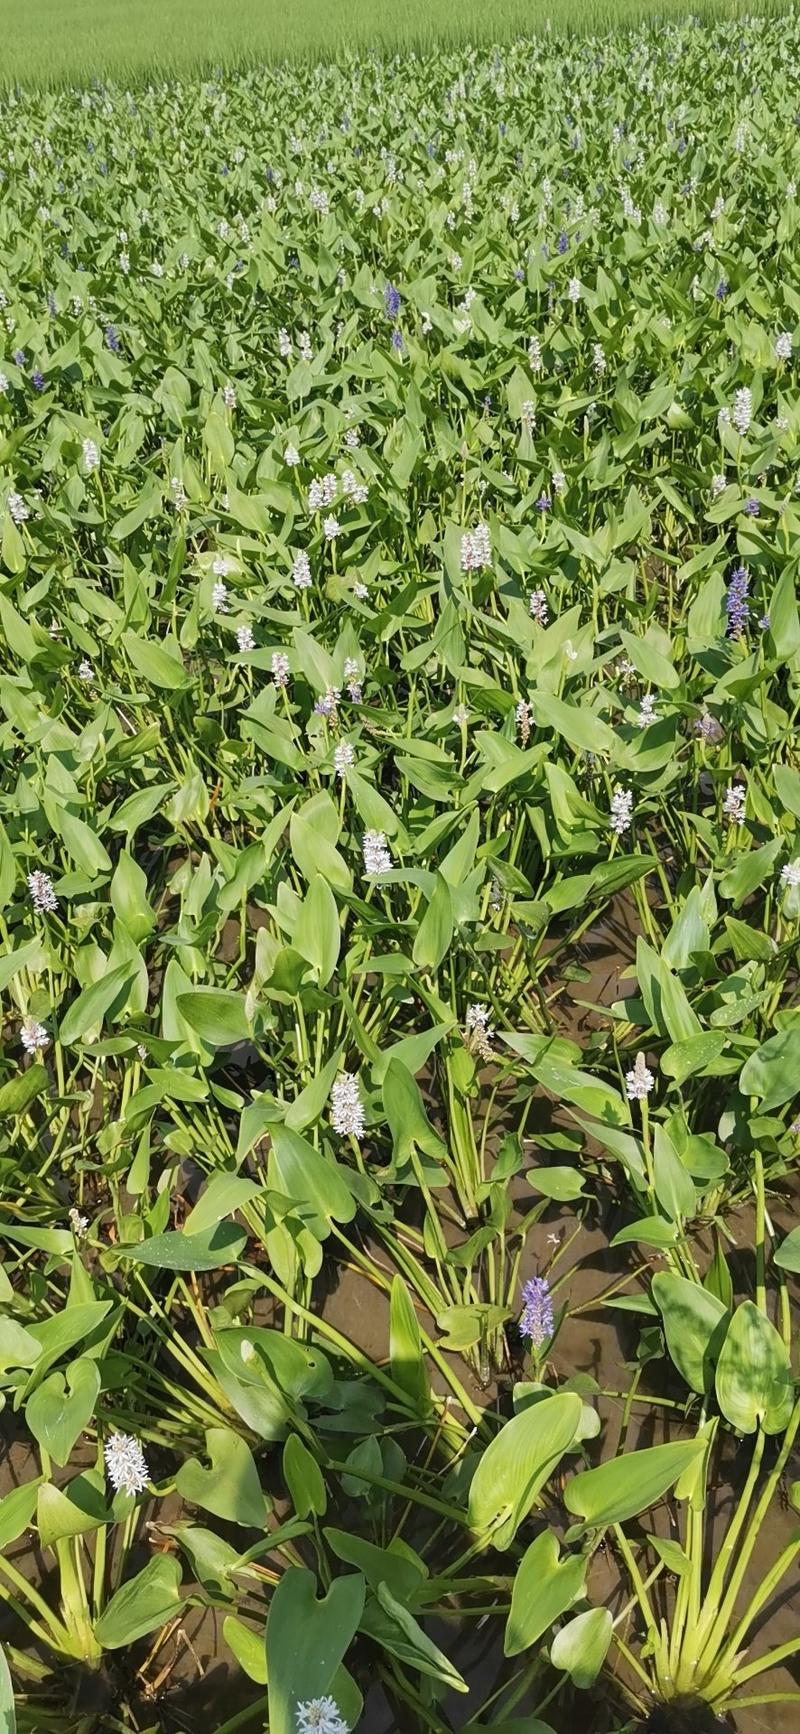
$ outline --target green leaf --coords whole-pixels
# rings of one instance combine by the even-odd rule
[[[22,1114],[28,1106],[49,1088],[48,1072],[43,1064],[35,1063],[8,1080],[0,1089],[0,1117],[13,1116]]]
[[[704,1448],[702,1440],[692,1439],[687,1441],[679,1441],[635,1451],[578,1474],[567,1485],[564,1496],[567,1508],[588,1527],[597,1528],[626,1521],[659,1501]]]
[[[702,1027],[688,1000],[682,984],[653,949],[639,937],[636,952],[636,967],[639,989],[652,1025],[663,1036],[668,1036],[672,1043],[678,1043],[700,1035]]]
[[[63,1491],[48,1482],[39,1487],[36,1522],[40,1540],[43,1546],[53,1546],[56,1542],[78,1535],[87,1534],[113,1521],[112,1512],[107,1506],[104,1479],[97,1471],[91,1470],[72,1479]]]
[[[774,1262],[780,1268],[795,1273],[800,1273],[800,1226],[790,1232],[773,1255]]]
[[[109,872],[112,864],[110,856],[97,835],[87,823],[62,807],[56,810],[53,801],[46,801],[47,817],[56,835],[60,836],[71,858],[79,868],[91,877]]]
[[[4,1550],[12,1545],[30,1525],[37,1504],[38,1492],[42,1478],[36,1477],[9,1491],[0,1501],[0,1550]]]
[[[62,1310],[28,1325],[29,1333],[39,1341],[42,1352],[35,1363],[27,1387],[32,1390],[59,1359],[79,1342],[87,1338],[97,1339],[99,1334],[107,1329],[107,1321],[112,1305],[111,1300],[77,1303],[71,1302]],[[27,1244],[38,1244],[30,1238],[36,1231],[30,1230],[26,1239]],[[73,1252],[74,1242],[70,1233],[68,1251]]]
[[[621,629],[620,638],[628,657],[638,672],[650,684],[660,689],[675,690],[680,684],[680,677],[672,662],[653,645],[650,640]]]
[[[436,1646],[403,1603],[394,1597],[386,1581],[377,1584],[377,1597],[380,1608],[389,1621],[375,1620],[376,1610],[370,1605],[365,1613],[363,1628],[391,1652],[424,1674],[439,1680],[446,1689],[466,1694],[469,1690],[467,1683],[446,1655]]]
[[[565,1064],[551,1056],[557,1045],[553,1041],[541,1056],[531,1061],[531,1070],[535,1078],[557,1099],[569,1102],[586,1112],[606,1120],[612,1125],[630,1125],[630,1114],[628,1105],[614,1088],[603,1079],[571,1064]],[[510,1045],[515,1046],[520,1038],[509,1038]]]
[[[329,884],[320,872],[311,877],[308,891],[299,911],[292,935],[293,943],[298,952],[310,963],[315,971],[318,985],[324,989],[332,977],[339,957],[341,934],[337,904]]]
[[[326,1065],[289,1105],[282,1117],[286,1125],[293,1131],[301,1133],[318,1121],[329,1099],[333,1083],[341,1067],[343,1049],[337,1048]]]
[[[309,1224],[314,1232],[319,1228],[321,1238],[327,1233],[331,1221],[351,1222],[356,1210],[355,1199],[343,1176],[340,1166],[332,1157],[326,1158],[308,1141],[286,1127],[276,1123],[271,1128],[272,1147],[269,1158],[268,1174],[270,1187],[299,1204],[305,1205],[318,1219],[318,1224]]]
[[[543,1485],[575,1438],[581,1422],[581,1401],[576,1393],[565,1393],[552,1396],[527,1408],[506,1422],[482,1455],[469,1489],[469,1524],[484,1544],[504,1548],[510,1545],[520,1523],[532,1508]]]
[[[393,1138],[393,1159],[396,1167],[403,1167],[415,1149],[423,1152],[434,1160],[438,1160],[447,1154],[445,1147],[426,1116],[420,1091],[414,1079],[403,1064],[394,1058],[386,1068],[382,1088],[383,1104]]]
[[[614,1235],[610,1243],[612,1247],[638,1242],[658,1248],[662,1248],[674,1244],[677,1238],[677,1229],[675,1223],[658,1216],[649,1216],[630,1223]]]
[[[212,1175],[195,1205],[186,1219],[183,1232],[191,1237],[198,1235],[241,1208],[263,1192],[262,1184],[225,1172]]]
[[[755,1432],[760,1421],[767,1434],[779,1433],[785,1429],[792,1411],[794,1391],[789,1355],[782,1338],[763,1312],[750,1301],[744,1301],[734,1311],[716,1368],[716,1395],[720,1408],[728,1421],[742,1433],[749,1434]]]
[[[28,1400],[26,1407],[26,1420],[29,1428],[39,1444],[62,1468],[66,1464],[76,1440],[92,1417],[100,1387],[100,1375],[96,1362],[86,1357],[82,1357],[67,1368],[66,1375],[56,1371],[44,1379]]]
[[[130,965],[124,964],[102,976],[79,994],[70,1006],[61,1021],[59,1035],[61,1042],[67,1045],[79,1042],[92,1031],[101,1029],[106,1015],[123,1003],[133,977]]]
[[[229,1046],[252,1039],[252,1030],[247,1014],[244,995],[229,990],[201,987],[192,991],[178,994],[176,1002],[179,1012],[203,1042],[214,1048]]]
[[[312,1515],[323,1516],[327,1508],[327,1494],[324,1479],[317,1461],[297,1434],[290,1433],[285,1443],[283,1455],[283,1474],[297,1517],[304,1518]]]
[[[684,1219],[693,1215],[696,1207],[696,1194],[694,1184],[665,1127],[659,1123],[655,1125],[654,1140],[654,1168],[655,1190],[659,1204],[672,1221],[678,1224]]]
[[[336,1578],[324,1598],[317,1600],[315,1576],[305,1568],[291,1567],[285,1571],[271,1597],[266,1633],[269,1684],[268,1693],[270,1734],[296,1734],[296,1703],[329,1695],[336,1674],[357,1631],[364,1611],[365,1580],[359,1572]]]
[[[358,1535],[327,1526],[324,1532],[325,1538],[337,1558],[354,1566],[363,1573],[370,1587],[376,1590],[381,1582],[386,1583],[396,1597],[407,1604],[414,1600],[427,1575],[424,1563],[402,1539],[394,1539],[387,1548],[380,1547]]]
[[[162,1524],[165,1533],[174,1536],[187,1558],[192,1576],[204,1588],[208,1595],[227,1601],[233,1600],[236,1592],[231,1574],[241,1563],[241,1554],[229,1542],[215,1532],[194,1524],[182,1522],[171,1526]]]
[[[330,796],[323,792],[314,796],[291,815],[289,829],[291,850],[300,871],[308,882],[317,874],[321,874],[334,890],[349,892],[352,888],[352,874],[344,859],[335,846],[341,830],[338,812]]]
[[[132,1245],[120,1244],[115,1249],[117,1256],[156,1269],[178,1271],[204,1271],[217,1269],[238,1262],[246,1242],[246,1233],[230,1222],[219,1222],[201,1233],[189,1235],[181,1231],[170,1231]]]
[[[568,1556],[561,1560],[558,1540],[551,1529],[544,1531],[531,1543],[521,1561],[514,1581],[511,1604],[505,1631],[504,1654],[508,1657],[515,1656],[538,1641],[549,1628],[584,1592],[587,1559],[579,1555]]]
[[[177,1490],[183,1499],[208,1511],[225,1521],[257,1529],[264,1529],[268,1503],[262,1490],[255,1462],[246,1442],[229,1428],[218,1427],[207,1430],[205,1436],[206,1453],[210,1460],[210,1468],[206,1468],[195,1458],[189,1458],[181,1465],[176,1478]]]
[[[0,1319],[0,1368],[3,1372],[12,1367],[32,1366],[41,1354],[41,1345],[35,1337],[12,1317],[3,1315]]]
[[[775,792],[784,809],[792,814],[795,818],[800,818],[800,772],[789,766],[775,765],[772,772],[772,776]]]
[[[585,1187],[585,1178],[575,1167],[563,1166],[538,1166],[527,1171],[525,1177],[531,1188],[542,1196],[558,1201],[569,1201],[581,1196]]]
[[[680,1577],[686,1576],[692,1569],[691,1562],[684,1550],[677,1542],[659,1537],[651,1534],[648,1539],[650,1545],[669,1571]]]
[[[132,631],[125,631],[122,635],[122,643],[136,670],[150,684],[162,689],[176,691],[188,684],[188,677],[183,662],[180,646],[174,638],[166,637],[160,640],[144,639]]]
[[[430,1387],[423,1353],[419,1323],[403,1277],[396,1273],[392,1283],[390,1309],[390,1360],[392,1375],[395,1381],[409,1396],[419,1412],[424,1412],[430,1400]]]
[[[595,1681],[604,1663],[613,1636],[613,1618],[610,1609],[597,1607],[577,1615],[557,1633],[550,1647],[550,1660],[553,1667],[569,1674],[574,1685],[580,1689],[588,1689]]]
[[[680,1086],[691,1076],[705,1073],[726,1047],[728,1038],[725,1032],[711,1031],[671,1045],[664,1051],[660,1064],[662,1072],[673,1079]]]
[[[719,1238],[715,1236],[715,1247],[714,1256],[705,1275],[703,1285],[711,1295],[721,1302],[728,1312],[732,1311],[733,1303],[733,1285],[728,1265],[722,1250]]]
[[[749,1057],[741,1071],[739,1085],[742,1095],[760,1097],[762,1112],[768,1112],[790,1100],[800,1092],[800,1026],[794,1026],[771,1037]]]
[[[773,591],[768,610],[769,632],[777,656],[783,661],[788,661],[800,648],[800,617],[797,603],[796,572],[788,565],[782,573]]]
[[[585,704],[578,708],[545,691],[539,690],[533,695],[532,702],[533,714],[538,727],[551,729],[578,750],[613,756],[617,745],[617,739],[612,729],[594,712]]]
[[[172,1555],[159,1554],[152,1558],[136,1577],[121,1586],[111,1598],[95,1625],[95,1636],[103,1649],[121,1649],[160,1627],[175,1614],[182,1603],[180,1565]]]
[[[719,893],[725,899],[733,902],[736,909],[772,874],[776,861],[784,846],[783,838],[776,838],[761,847],[740,855],[734,866],[728,869],[719,880]]]
[[[0,821],[0,910],[5,909],[13,896],[17,875],[17,862],[7,832]],[[0,1734],[2,1734],[2,1728],[0,1723]]]
[[[233,1616],[228,1615],[223,1622],[223,1637],[237,1662],[246,1676],[256,1684],[266,1686],[267,1682],[267,1667],[263,1632],[258,1633]]]
[[[437,873],[434,890],[422,919],[415,937],[412,955],[414,964],[421,970],[436,971],[446,955],[451,944],[454,928],[452,889],[441,873]]]
[[[673,923],[662,949],[662,960],[673,970],[686,969],[691,965],[693,954],[708,949],[710,937],[709,920],[711,911],[715,909],[712,886],[701,887],[697,885],[692,888]]]
[[[653,1277],[652,1292],[661,1313],[669,1353],[675,1365],[690,1388],[699,1394],[710,1393],[714,1385],[715,1370],[730,1318],[727,1308],[711,1293],[697,1283],[667,1272],[660,1272]]]
[[[0,1645],[0,1734],[16,1734],[16,1718],[13,1685],[4,1649]]]
[[[147,898],[147,879],[143,871],[128,850],[122,849],[110,885],[110,899],[116,914],[137,943],[145,939],[155,926],[156,918]]]

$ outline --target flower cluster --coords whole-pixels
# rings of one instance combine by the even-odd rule
[[[520,1334],[529,1340],[533,1349],[538,1351],[552,1336],[554,1328],[554,1317],[550,1285],[546,1278],[537,1276],[526,1281],[522,1287],[523,1310],[519,1322]]]
[[[746,787],[741,784],[728,784],[723,801],[723,815],[733,824],[740,825],[744,824],[746,803]]]
[[[729,636],[738,637],[742,635],[749,617],[749,606],[748,597],[750,582],[750,575],[747,567],[740,565],[734,569],[730,576],[725,602],[727,618],[727,631]]]
[[[465,572],[478,572],[491,567],[492,558],[489,532],[487,526],[481,523],[473,530],[461,535],[461,569]]]
[[[383,832],[369,830],[364,834],[362,846],[364,870],[367,877],[375,878],[391,871],[393,865],[390,852],[386,844],[386,838]]]
[[[629,1100],[640,1101],[645,1100],[654,1087],[654,1076],[646,1065],[645,1056],[642,1052],[637,1052],[633,1068],[626,1073],[626,1092]]]
[[[140,1444],[134,1437],[114,1431],[107,1439],[103,1448],[107,1473],[115,1492],[123,1492],[134,1497],[148,1486],[150,1478],[148,1465]]]
[[[625,789],[618,785],[613,791],[612,796],[609,822],[611,830],[617,837],[621,836],[629,830],[632,823],[634,802],[632,791]]]
[[[341,1717],[336,1701],[330,1695],[296,1704],[296,1726],[297,1734],[349,1734],[348,1724]]]
[[[360,1095],[358,1079],[355,1075],[345,1071],[334,1082],[331,1094],[331,1122],[334,1130],[340,1137],[351,1137],[360,1142],[364,1132],[364,1110]]]
[[[59,906],[58,899],[55,894],[52,880],[44,871],[36,870],[29,874],[27,882],[34,909],[41,913],[53,913],[57,911]]]
[[[487,1007],[477,1004],[471,1004],[467,1010],[465,1023],[466,1041],[471,1050],[485,1061],[491,1060],[493,1054],[492,1041],[495,1031],[489,1020],[489,1013]]]

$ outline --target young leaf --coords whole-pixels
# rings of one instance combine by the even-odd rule
[[[541,1488],[577,1435],[581,1420],[582,1405],[578,1394],[563,1392],[535,1404],[508,1420],[488,1446],[480,1460],[469,1489],[469,1519],[471,1527],[483,1542],[502,1549],[509,1546],[520,1523],[531,1509]]]
[[[702,1441],[677,1441],[628,1453],[575,1476],[567,1485],[564,1497],[568,1509],[588,1527],[597,1528],[626,1521],[659,1501],[703,1448]]]
[[[553,1530],[544,1531],[531,1543],[517,1569],[504,1639],[504,1654],[508,1657],[516,1655],[536,1643],[555,1621],[583,1594],[587,1563],[586,1557],[574,1555],[559,1560],[559,1544]]]
[[[467,1683],[450,1660],[429,1637],[404,1604],[393,1596],[386,1581],[377,1584],[377,1606],[368,1603],[363,1622],[363,1629],[368,1632],[384,1647],[420,1672],[439,1680],[445,1688],[462,1693],[470,1691]]]
[[[596,1607],[576,1616],[557,1633],[550,1647],[550,1658],[552,1666],[562,1671],[568,1672],[573,1683],[578,1689],[586,1689],[592,1685],[600,1672],[610,1645],[613,1631],[613,1618],[609,1609]]]

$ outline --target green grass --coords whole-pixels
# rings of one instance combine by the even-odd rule
[[[489,0],[389,0],[296,0],[291,6],[271,0],[132,0],[17,0],[3,0],[3,49],[0,83],[44,87],[89,83],[94,77],[128,81],[287,59],[320,59],[371,46],[383,51],[442,43],[501,40],[546,29],[595,32],[649,18],[685,16],[686,0],[659,0],[657,7],[638,0]],[[711,17],[754,9],[705,0],[691,9],[696,16]]]

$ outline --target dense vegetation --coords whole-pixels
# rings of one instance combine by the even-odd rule
[[[3,0],[4,37],[0,88],[19,83],[26,88],[67,85],[87,86],[101,79],[161,81],[170,75],[208,74],[287,59],[314,63],[337,56],[413,49],[427,56],[444,45],[499,42],[534,33],[599,33],[653,19],[660,21],[685,17],[683,0],[597,0],[495,0],[488,6],[477,0],[436,0],[435,8],[416,0],[299,0],[287,7],[273,0],[76,0]],[[694,9],[695,19],[749,15],[740,0],[702,0]],[[767,15],[776,9],[775,0],[759,0],[758,13]]]
[[[35,1730],[190,1726],[166,1692],[169,1646],[189,1609],[219,1610],[229,1668],[251,1684],[251,1702],[215,1727],[352,1731],[374,1682],[398,1728],[439,1734],[467,1725],[540,1734],[587,1719],[606,1680],[602,1730],[636,1728],[655,1702],[728,1709],[794,1695],[772,1668],[800,1650],[796,1637],[749,1647],[800,1552],[795,1529],[752,1580],[753,1553],[790,1467],[797,1426],[792,1295],[800,1238],[774,1225],[791,1200],[800,1131],[798,620],[798,22],[785,18],[653,31],[216,77],[204,83],[9,96],[4,105],[0,389],[0,890],[2,957],[0,1370],[5,1438],[35,1452],[0,1504],[0,1593],[6,1604],[0,1726]],[[558,1359],[583,1221],[609,1226],[607,1306],[641,1329],[635,1368],[618,1368],[625,1413],[655,1404],[667,1434],[615,1456],[596,1380]],[[592,1008],[575,1040],[585,944],[611,913],[625,924],[630,997]],[[458,1671],[450,1638],[487,1622],[496,1635],[493,1684],[481,1693]],[[377,1341],[327,1304],[354,1271],[374,1295]],[[723,1532],[711,1525],[721,1452],[737,1469]],[[86,1710],[86,1674],[111,1682],[103,1710]],[[618,1573],[613,1597],[595,1570],[603,1546]],[[730,1263],[744,1222],[753,1260]]]

